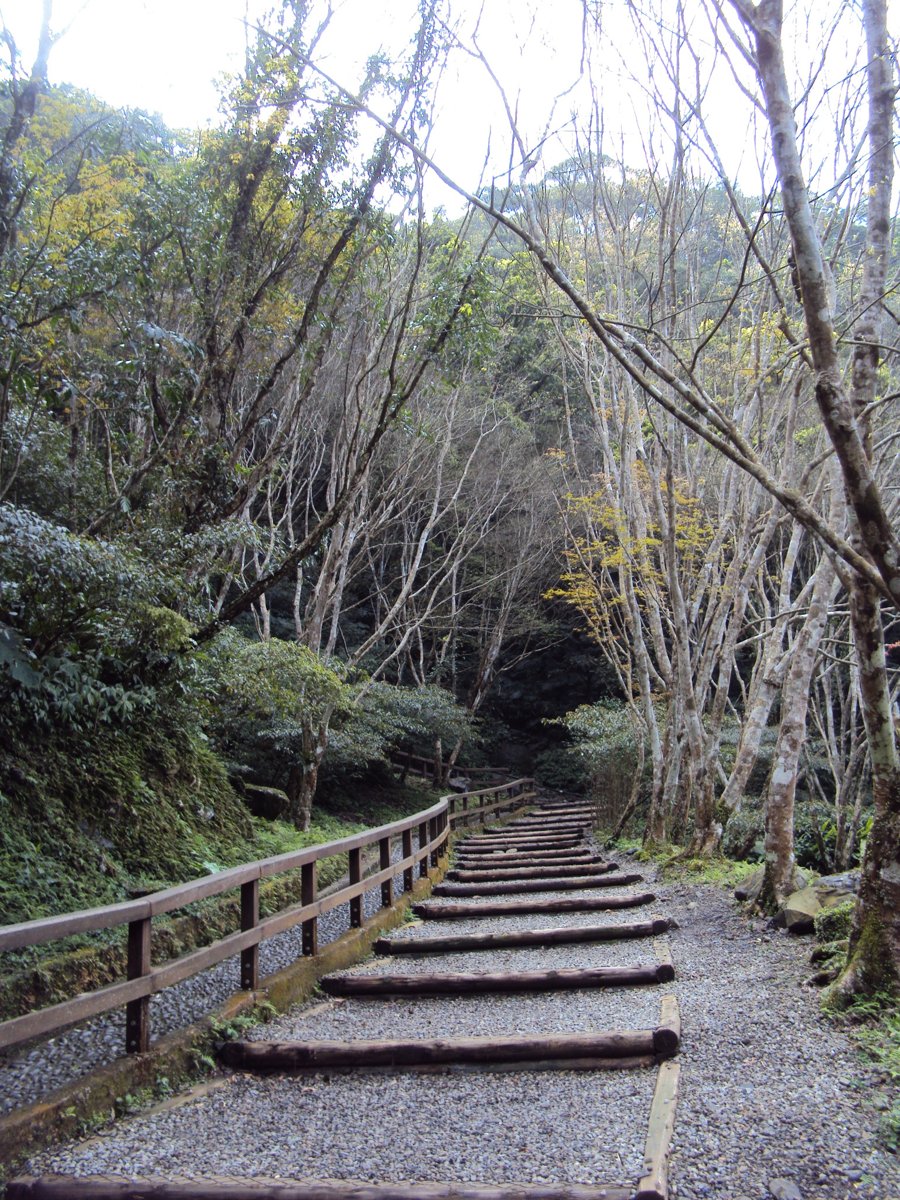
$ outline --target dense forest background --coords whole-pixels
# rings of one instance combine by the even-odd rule
[[[362,822],[399,800],[387,763],[401,751],[440,762],[435,785],[488,761],[594,797],[610,831],[766,863],[762,904],[773,907],[793,889],[797,862],[825,873],[867,861],[850,987],[883,988],[895,981],[900,800],[893,716],[897,573],[897,248],[892,202],[894,77],[883,5],[832,6],[817,24],[817,50],[785,115],[770,54],[780,5],[710,4],[633,12],[635,40],[658,69],[639,87],[648,111],[645,161],[617,156],[596,90],[564,161],[536,163],[509,103],[513,173],[470,196],[464,216],[428,212],[423,196],[430,114],[441,102],[440,69],[464,35],[441,4],[424,4],[405,56],[376,55],[352,95],[316,67],[327,9],[292,0],[250,37],[244,71],[225,88],[218,128],[182,131],[51,79],[53,13],[48,2],[37,61],[23,64],[10,36],[0,99],[0,901],[5,922],[115,899],[335,831],[335,817]],[[703,16],[718,51],[777,147],[758,193],[729,177],[703,112],[708,80],[693,50]],[[598,7],[582,10],[587,73],[608,47]],[[807,185],[784,155],[788,133],[807,168]]]

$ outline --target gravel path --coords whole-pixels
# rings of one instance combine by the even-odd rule
[[[541,1182],[578,1181],[633,1182],[641,1168],[640,1136],[647,1123],[653,1072],[608,1072],[599,1088],[596,1075],[586,1072],[418,1074],[372,1074],[255,1078],[240,1075],[192,1104],[131,1121],[75,1150],[41,1158],[40,1170],[82,1174],[227,1174],[305,1178],[348,1178],[375,1181],[432,1180]],[[240,1128],[240,1139],[225,1133]],[[617,1118],[609,1121],[611,1105]]]
[[[807,959],[812,939],[799,939],[746,918],[737,902],[718,889],[693,885],[659,885],[659,906],[681,926],[669,935],[677,976],[672,989],[680,999],[683,1027],[681,1089],[671,1163],[671,1195],[678,1200],[767,1200],[772,1196],[806,1200],[900,1200],[900,1162],[896,1156],[878,1147],[875,1134],[878,1115],[870,1103],[873,1093],[871,1074],[843,1032],[820,1015],[820,992],[802,986],[812,971]],[[777,1180],[792,1182],[795,1191],[779,1189]]]
[[[605,1072],[455,1070],[421,1073],[321,1073],[296,1077],[256,1077],[240,1072],[191,1101],[123,1123],[87,1143],[46,1154],[29,1164],[29,1171],[91,1174],[228,1174],[394,1181],[421,1180],[544,1183],[561,1182],[633,1185],[640,1175],[655,1072],[646,1068]],[[265,1039],[414,1037],[556,1032],[608,1028],[654,1027],[659,1022],[661,987],[594,989],[573,992],[314,1002],[250,1033]],[[652,938],[636,943],[578,944],[550,948],[372,960],[343,974],[582,967],[655,962]],[[499,917],[459,924],[475,924],[484,933],[523,927],[523,918]],[[404,936],[423,936],[429,921],[404,931]],[[563,914],[551,916],[550,924],[567,924]],[[228,1134],[235,1128],[249,1131],[238,1140]]]
[[[675,917],[679,927],[669,934],[677,980],[663,987],[499,996],[319,1001],[277,1019],[253,1034],[262,1038],[361,1038],[543,1032],[656,1024],[661,993],[675,991],[682,1014],[681,1088],[670,1170],[671,1200],[900,1200],[900,1159],[877,1145],[876,1080],[841,1029],[826,1021],[818,1011],[820,992],[807,988],[809,940],[794,938],[746,918],[738,904],[720,890],[691,883],[651,884],[658,901],[638,909],[586,914],[545,914],[413,924],[391,934],[403,938],[593,923],[618,924],[661,914]],[[604,1073],[554,1072],[320,1075],[290,1079],[231,1075],[189,1099],[117,1125],[88,1143],[57,1150],[30,1163],[30,1170],[121,1173],[196,1172],[198,1148],[205,1172],[404,1179],[633,1182],[639,1173],[654,1071]],[[362,972],[502,968],[512,954],[522,970],[537,964],[574,966],[641,962],[652,955],[652,939],[532,950],[371,960]],[[253,1131],[238,1149],[222,1130],[240,1126]],[[385,1120],[366,1120],[365,1113],[387,1113]]]

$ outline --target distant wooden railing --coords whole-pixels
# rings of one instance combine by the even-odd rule
[[[363,925],[363,894],[381,885],[381,908],[394,904],[393,879],[402,872],[404,894],[413,890],[416,868],[422,878],[435,866],[454,828],[521,804],[533,796],[531,779],[521,779],[478,791],[444,797],[434,805],[412,816],[344,838],[246,864],[131,901],[0,927],[0,951],[23,949],[81,933],[128,926],[127,979],[0,1023],[0,1051],[125,1005],[126,1009],[126,1053],[144,1053],[150,1045],[149,997],[240,952],[240,989],[255,990],[259,987],[259,943],[301,924],[303,956],[317,954],[318,916],[347,902],[351,929]],[[160,966],[151,966],[152,919],[199,901],[240,888],[240,930]],[[295,870],[301,871],[301,902],[260,920],[259,882]],[[317,861],[340,854],[348,855],[348,882],[325,896],[317,897]],[[378,845],[378,869],[366,876],[363,871],[363,850]],[[393,839],[401,838],[401,859],[392,862]],[[418,846],[413,850],[413,831],[418,829]]]
[[[487,780],[501,778],[505,773],[501,768],[491,767],[472,767],[455,764],[451,766],[433,757],[401,751],[394,751],[391,755],[391,761],[394,765],[402,768],[405,772],[412,771],[427,778],[435,778],[438,773],[442,779],[449,773],[468,779],[482,779]]]

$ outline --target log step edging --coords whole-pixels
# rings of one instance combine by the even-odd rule
[[[426,902],[412,905],[412,913],[426,920],[463,919],[471,917],[517,915],[528,913],[592,912],[637,907],[652,903],[657,899],[655,893],[648,892],[626,895],[608,895],[600,897],[565,897],[553,899],[502,900],[453,904],[431,904]]]
[[[521,867],[499,867],[493,870],[456,867],[447,872],[444,879],[454,882],[470,882],[509,881],[533,879],[562,878],[581,876],[594,876],[608,874],[617,869],[617,864],[605,862],[559,865],[554,863],[537,866]]]
[[[674,1127],[674,1122],[679,1090],[680,1065],[674,1061],[668,1061],[661,1064],[651,1105],[648,1133],[645,1146],[644,1171],[634,1195],[634,1200],[668,1200],[668,1161]]]
[[[498,992],[554,991],[587,988],[624,987],[653,985],[673,980],[674,973],[668,963],[634,967],[567,968],[541,971],[499,972],[444,972],[436,974],[327,976],[320,981],[320,986],[328,995],[378,997],[426,995],[470,995]]]
[[[663,1046],[668,1057],[674,1031],[658,1029],[621,1029],[599,1030],[565,1035],[541,1034],[413,1039],[282,1041],[237,1041],[226,1043],[219,1052],[219,1059],[232,1069],[257,1072],[313,1071],[328,1068],[357,1068],[438,1065],[520,1064],[527,1067],[539,1061],[600,1060],[657,1056]]]
[[[463,952],[526,946],[558,945],[600,941],[624,940],[658,936],[668,931],[671,922],[666,918],[655,918],[649,921],[612,925],[574,926],[559,928],[520,930],[503,933],[405,938],[379,938],[373,948],[377,955],[418,955]]]
[[[497,895],[538,892],[608,888],[627,885],[643,881],[643,876],[638,873],[567,877],[551,876],[538,880],[526,879],[514,882],[502,881],[495,883],[488,881],[481,883],[440,883],[433,888],[432,895],[440,897],[455,897]]]
[[[338,1179],[313,1181],[213,1176],[200,1180],[177,1177],[51,1176],[21,1177],[7,1184],[6,1200],[633,1200],[634,1190],[616,1185],[477,1184],[458,1182],[396,1183],[373,1183]]]

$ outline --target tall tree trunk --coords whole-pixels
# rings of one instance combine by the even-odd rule
[[[880,349],[879,333],[888,260],[893,166],[893,104],[896,90],[885,0],[863,0],[862,14],[867,46],[868,150],[867,228],[858,318],[853,328],[854,348],[850,394],[845,388],[838,353],[839,338],[834,318],[831,281],[812,211],[798,149],[797,132],[781,42],[783,13],[781,0],[731,0],[755,39],[757,73],[762,87],[785,214],[790,229],[815,377],[815,397],[840,469],[854,524],[854,548],[878,569],[882,592],[896,607],[900,596],[900,548],[874,475],[866,410],[875,397]],[[860,567],[849,580],[852,625],[872,772],[875,815],[862,867],[862,887],[852,936],[850,963],[839,985],[840,995],[897,988],[900,977],[900,767],[890,709],[880,604],[872,576]]]
[[[794,852],[794,805],[798,772],[806,734],[807,716],[811,683],[817,665],[818,649],[827,624],[829,608],[837,587],[835,570],[830,560],[824,559],[820,562],[807,616],[791,652],[790,664],[783,687],[781,720],[766,801],[765,832],[765,863],[763,885],[759,900],[760,907],[773,912],[795,889],[796,862]]]
[[[900,796],[900,772],[885,662],[885,651],[879,597],[874,587],[859,577],[853,577],[850,590],[851,623],[858,664],[863,713],[870,755],[875,813],[862,865],[860,891],[851,934],[848,967],[838,985],[838,995],[851,998],[854,993],[887,993],[897,988],[900,975]]]
[[[302,758],[292,765],[289,772],[287,790],[290,820],[300,831],[309,830],[313,801],[317,787],[319,771],[327,749],[329,726],[327,720],[319,723],[304,720],[302,724]]]

